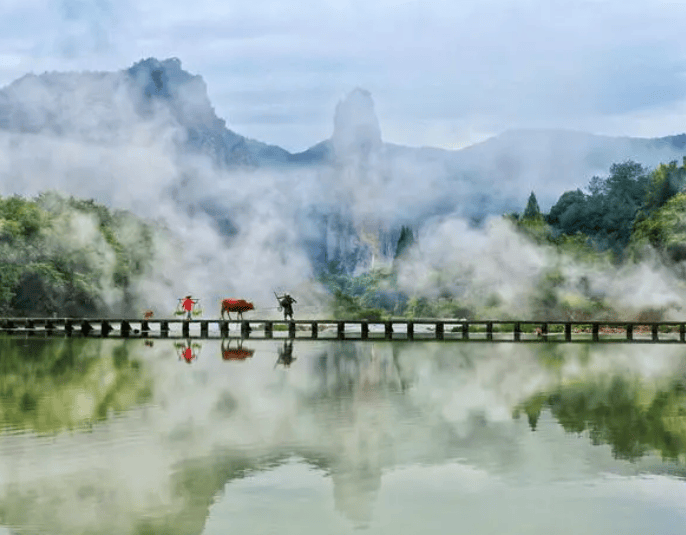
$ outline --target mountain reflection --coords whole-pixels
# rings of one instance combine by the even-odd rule
[[[31,341],[2,340],[2,412],[5,427],[61,430],[121,409],[120,417],[103,421],[89,433],[61,433],[49,442],[28,434],[7,434],[0,443],[0,522],[18,529],[57,533],[202,533],[215,506],[235,501],[241,482],[269,475],[295,458],[330,482],[333,509],[353,527],[373,524],[387,475],[404,467],[464,465],[462,486],[469,488],[489,476],[505,482],[523,477],[562,480],[589,477],[611,470],[634,470],[624,459],[634,460],[655,449],[670,459],[682,459],[685,452],[684,427],[683,349],[678,346],[551,346],[380,342],[376,343],[251,341],[251,349],[207,340],[203,358],[181,367],[173,341],[156,341],[153,347],[134,341],[71,340]],[[590,433],[585,447],[565,441],[560,426],[566,431]],[[49,418],[41,414],[62,403],[60,425],[40,428]],[[274,479],[250,499],[265,500],[280,484]],[[93,398],[89,411],[75,413],[81,391]],[[602,449],[590,444],[610,443],[617,460],[607,459]],[[291,368],[278,365],[285,354],[299,359]],[[560,455],[580,460],[576,463],[558,463]],[[241,364],[226,363],[240,352]],[[526,414],[529,423],[511,417]],[[233,508],[233,515],[249,514]]]

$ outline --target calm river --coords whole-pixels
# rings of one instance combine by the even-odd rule
[[[686,530],[686,349],[685,345],[602,345],[295,341],[291,348],[278,340],[222,343],[214,340],[174,341],[0,338],[0,533],[71,534],[342,534],[362,531],[371,534],[681,534]]]

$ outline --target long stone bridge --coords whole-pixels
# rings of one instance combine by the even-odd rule
[[[635,322],[499,320],[417,319],[392,319],[383,321],[343,319],[313,319],[289,321],[266,319],[254,319],[235,321],[216,319],[191,319],[73,318],[8,318],[0,318],[0,333],[27,336],[145,337],[162,338],[219,338],[234,337],[263,339],[282,338],[293,339],[368,340],[530,342],[534,341],[545,342],[661,342],[686,343],[686,322]]]

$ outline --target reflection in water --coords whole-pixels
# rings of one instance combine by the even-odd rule
[[[649,453],[658,452],[662,458],[677,461],[683,464],[686,459],[686,390],[683,377],[676,378],[659,385],[629,380],[625,377],[616,376],[599,378],[592,382],[559,386],[547,392],[534,395],[514,410],[516,417],[523,410],[527,415],[531,429],[535,430],[543,408],[548,408],[563,428],[570,433],[587,433],[594,444],[609,444],[616,458],[634,461]]]
[[[94,422],[103,420],[112,412],[122,412],[151,398],[151,379],[141,368],[140,361],[129,356],[131,346],[122,341],[83,339],[66,339],[58,340],[32,339],[22,340],[0,337],[0,428],[31,429],[39,433],[50,433],[92,425]]]
[[[243,346],[243,339],[238,339],[234,348],[231,347],[232,341],[224,338],[221,343],[221,355],[223,360],[243,360],[250,358],[254,355],[255,350]]]
[[[293,355],[293,339],[287,339],[283,341],[283,346],[279,349],[278,358],[275,367],[280,364],[285,368],[289,368],[292,363],[297,359]]]
[[[183,343],[179,342],[174,344],[178,355],[179,360],[183,360],[190,365],[198,356],[202,347],[201,343],[193,342],[192,344],[190,338],[187,338]]]
[[[22,531],[53,533],[209,533],[243,532],[317,533],[347,533],[359,526],[374,534],[392,526],[402,533],[422,533],[441,522],[457,523],[474,533],[605,533],[627,515],[627,509],[652,516],[651,533],[670,533],[654,515],[683,515],[684,483],[673,476],[683,474],[684,434],[683,348],[676,346],[538,346],[495,344],[304,342],[298,345],[299,364],[287,370],[273,365],[293,356],[293,341],[253,341],[255,349],[231,346],[228,341],[206,341],[214,358],[195,359],[191,368],[175,366],[171,340],[148,347],[142,341],[44,340],[45,349],[22,352],[3,339],[3,416],[7,397],[17,408],[13,428],[31,429],[30,409],[20,412],[23,391],[15,385],[20,376],[43,386],[60,384],[75,400],[77,391],[62,385],[80,384],[95,366],[112,366],[129,386],[146,384],[141,377],[154,377],[155,389],[122,407],[118,418],[103,418],[86,433],[61,433],[49,440],[29,434],[5,433],[0,441],[0,522]],[[242,366],[226,366],[225,351],[252,351]],[[667,479],[654,484],[629,477],[641,473],[664,474]],[[671,460],[664,465],[648,452],[658,450]],[[623,477],[617,485],[606,484],[607,473]],[[546,502],[534,515],[529,504]],[[583,526],[565,520],[566,516],[586,522]],[[112,382],[102,382],[105,392],[112,392]],[[194,349],[188,340],[178,350]],[[567,431],[589,433],[580,439]],[[525,412],[529,420],[511,418]]]

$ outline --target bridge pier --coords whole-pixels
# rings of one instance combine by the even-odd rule
[[[252,330],[247,320],[242,320],[241,323],[241,336],[245,338],[249,337]]]
[[[113,329],[109,321],[104,320],[102,321],[101,322],[101,337],[107,337],[109,334]]]

